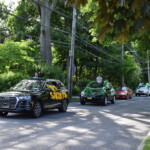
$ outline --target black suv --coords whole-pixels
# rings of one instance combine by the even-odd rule
[[[44,110],[57,108],[60,112],[66,112],[67,110],[68,105],[69,101],[67,93],[67,89],[65,87],[63,83],[58,80],[50,79],[34,78],[30,78],[32,79],[25,79],[21,81],[13,87],[7,92],[0,93],[0,116],[5,116],[10,112],[18,112],[16,113],[24,112],[28,112],[32,114],[32,116],[36,118],[40,116]]]

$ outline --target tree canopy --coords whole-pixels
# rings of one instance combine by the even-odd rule
[[[137,37],[147,34],[147,36],[150,40],[150,8],[150,4],[149,0],[76,0],[68,0],[69,3],[73,3],[76,7],[81,8],[81,10],[88,15],[89,20],[94,28],[90,32],[102,42],[104,41],[110,36],[114,38],[114,40],[122,44],[123,44],[130,40],[132,37],[134,33]]]

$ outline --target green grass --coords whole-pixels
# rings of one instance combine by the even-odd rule
[[[77,101],[80,99],[78,98],[71,98],[70,102]]]
[[[145,144],[143,150],[150,150],[150,136],[149,136],[144,143]]]

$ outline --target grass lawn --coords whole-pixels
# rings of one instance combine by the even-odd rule
[[[144,143],[145,144],[143,150],[150,150],[150,136],[149,136]]]
[[[79,97],[75,97],[71,98],[70,102],[77,101],[79,100]]]

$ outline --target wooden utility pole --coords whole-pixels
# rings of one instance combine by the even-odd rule
[[[147,50],[147,65],[148,77],[148,83],[150,83],[150,71],[149,58],[149,50]]]
[[[73,73],[74,59],[74,53],[75,43],[75,39],[76,25],[76,10],[73,6],[73,14],[72,29],[72,35],[71,46],[71,50],[69,52],[69,62],[68,77],[68,90],[69,98],[72,98],[72,89],[73,85],[72,80]]]
[[[121,56],[122,64],[122,86],[124,86],[124,70],[123,66],[124,54],[124,45],[122,45],[122,58]]]

